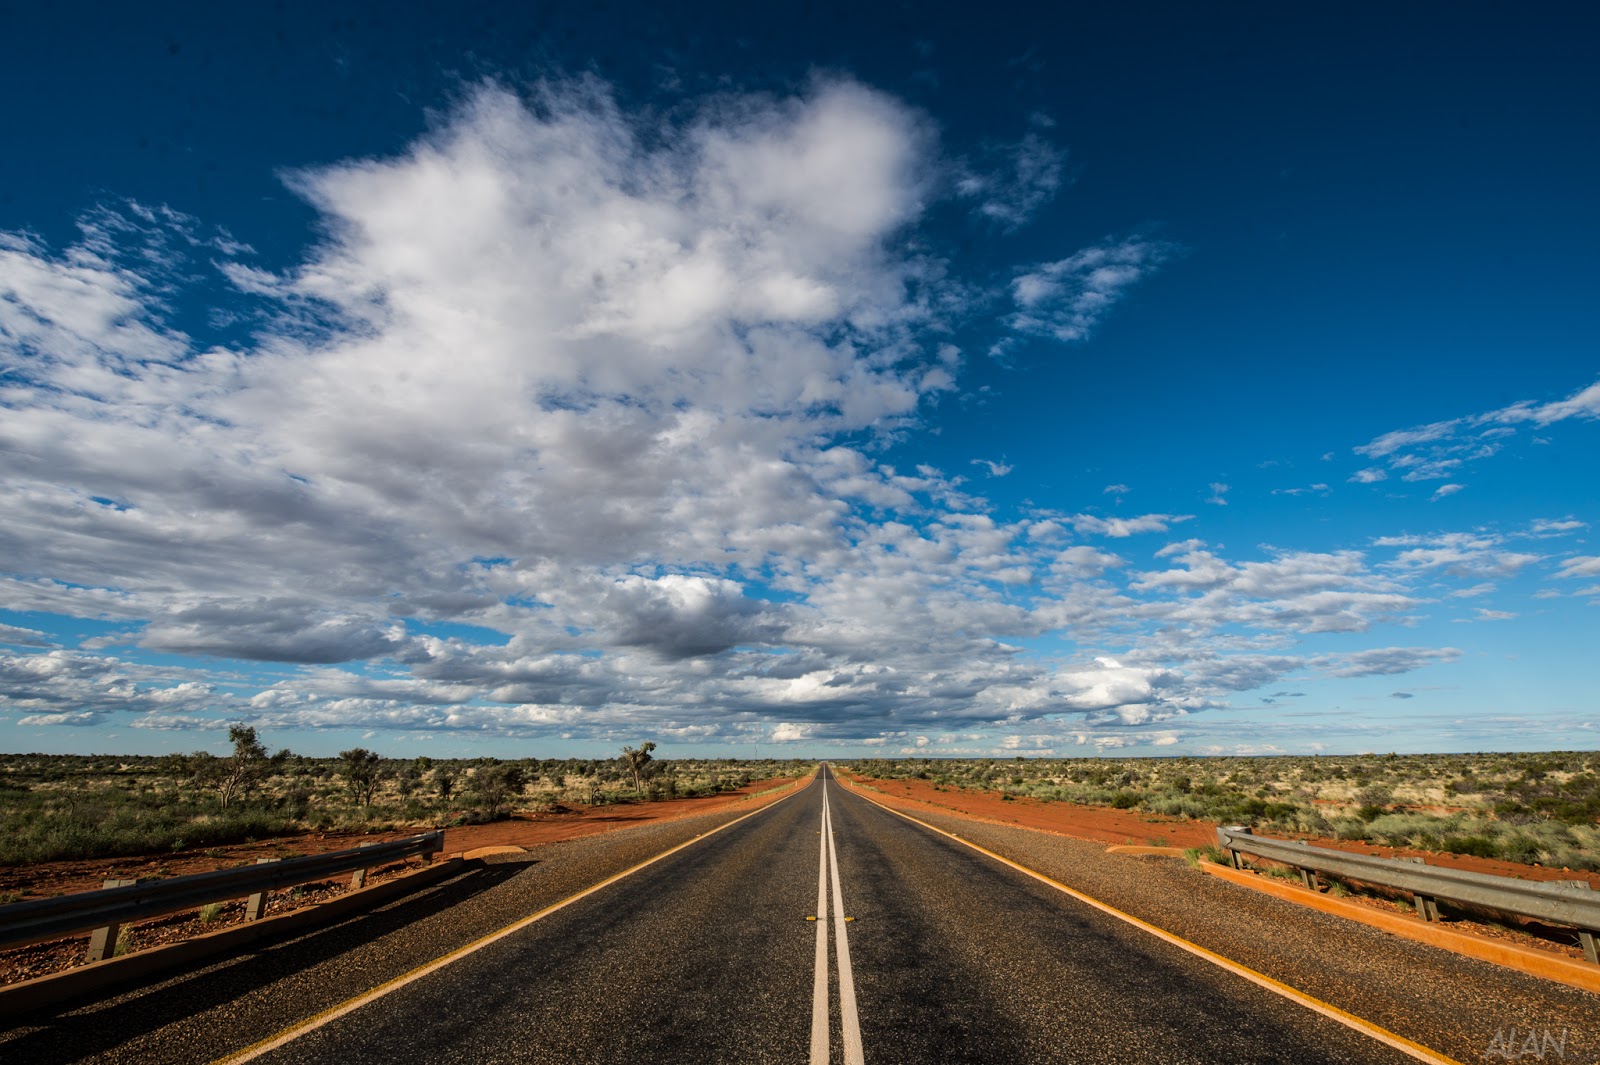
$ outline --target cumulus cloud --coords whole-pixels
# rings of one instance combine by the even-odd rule
[[[1131,584],[1135,590],[1176,596],[1159,607],[1161,617],[1211,630],[1224,625],[1253,625],[1305,633],[1366,631],[1378,620],[1399,616],[1417,603],[1397,582],[1370,571],[1361,552],[1283,552],[1268,561],[1233,564],[1199,545],[1174,545],[1180,568],[1142,572]]]
[[[4,691],[6,708],[30,712],[26,723],[80,725],[91,724],[117,711],[130,711],[141,713],[215,709],[229,705],[233,697],[203,678],[177,679],[182,674],[169,668],[156,668],[122,661],[116,658],[64,650],[54,650],[39,654],[0,654],[0,691]]]
[[[1443,555],[1411,557],[1377,573],[1359,553],[1277,553],[1251,562],[1195,540],[1157,550],[1155,565],[1077,541],[1168,532],[1194,515],[1040,512],[1004,521],[956,475],[889,465],[885,450],[956,386],[962,357],[947,338],[995,298],[927,254],[914,228],[949,179],[927,116],[854,81],[822,78],[793,97],[726,94],[669,121],[626,114],[596,81],[544,83],[524,94],[484,85],[402,153],[298,171],[290,186],[320,214],[322,240],[288,268],[264,270],[242,246],[177,214],[135,205],[90,214],[76,243],[59,252],[19,234],[0,237],[0,555],[0,606],[113,623],[117,632],[68,652],[53,634],[17,624],[0,628],[0,699],[33,722],[84,723],[127,712],[146,728],[203,728],[226,713],[273,726],[637,739],[639,728],[687,742],[884,740],[990,747],[970,730],[992,727],[1044,748],[1063,715],[1077,728],[1139,729],[1218,705],[1217,700],[1310,667],[1307,656],[1275,653],[1294,635],[1360,631],[1414,607],[1408,576],[1450,571]],[[1111,241],[1008,275],[1012,329],[1077,342],[1175,249],[1139,236]],[[259,331],[251,341],[194,337],[176,325],[168,294],[204,268]],[[1007,184],[967,191],[1003,225],[1036,209],[1059,163],[1038,142],[1018,148]],[[1527,564],[1503,548],[1438,543],[1416,549],[1471,553],[1485,574]],[[101,653],[114,646],[211,666],[145,665]],[[1006,462],[976,459],[991,478],[1011,472]]]
[[[1376,547],[1405,547],[1385,567],[1392,570],[1427,571],[1442,571],[1453,576],[1471,578],[1503,578],[1513,576],[1529,565],[1542,560],[1543,556],[1534,553],[1505,550],[1503,537],[1488,533],[1442,533],[1427,536],[1415,535],[1381,537],[1374,541]]]

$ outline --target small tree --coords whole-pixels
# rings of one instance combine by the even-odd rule
[[[352,795],[361,806],[369,806],[381,778],[380,768],[381,756],[374,752],[361,747],[340,752],[339,756],[342,761],[341,772]]]
[[[480,804],[491,819],[498,818],[506,809],[510,799],[523,793],[526,784],[521,767],[513,763],[480,767],[471,778],[472,790]]]
[[[431,779],[439,798],[442,802],[449,802],[453,793],[456,782],[456,776],[449,768],[441,766],[433,770]]]
[[[291,755],[286,748],[269,757],[254,727],[241,724],[229,725],[228,738],[234,749],[230,755],[220,759],[202,750],[186,758],[175,756],[166,764],[172,768],[185,770],[197,787],[216,790],[223,810],[237,800],[250,794],[266,775],[284,763]]]
[[[651,753],[657,746],[653,741],[644,741],[639,748],[623,747],[623,753],[618,760],[631,776],[636,790],[642,792],[644,776],[648,775],[650,763],[654,760]]]
[[[283,750],[270,759],[253,726],[238,724],[229,727],[228,735],[234,751],[224,762],[218,785],[222,806],[225,810],[232,800],[251,792],[274,762],[280,764],[288,755],[289,751]]]

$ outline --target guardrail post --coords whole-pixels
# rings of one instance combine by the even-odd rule
[[[1243,865],[1239,850],[1231,846],[1230,835],[1252,835],[1251,827],[1240,825],[1230,825],[1219,828],[1219,835],[1223,841],[1224,845],[1228,846],[1233,868],[1242,869]]]
[[[1320,886],[1317,872],[1302,866],[1297,866],[1304,887],[1312,891],[1318,891]],[[1309,841],[1300,840],[1298,845],[1309,847]]]
[[[85,961],[92,962],[103,960],[110,952],[113,956],[121,925],[111,924],[94,930],[91,935]],[[102,885],[105,889],[132,886],[138,882],[134,879],[105,879]]]
[[[1600,951],[1597,951],[1596,937],[1593,931],[1587,929],[1579,928],[1578,933],[1586,960],[1593,964],[1600,964]],[[1578,880],[1560,882],[1562,886],[1570,890],[1586,891],[1591,889],[1591,885],[1586,881]]]
[[[368,869],[365,867],[354,870],[350,883],[350,888],[352,891],[362,889],[365,885],[366,877]],[[376,845],[372,843],[361,843],[358,848],[366,848]]]
[[[244,918],[246,922],[260,919],[264,911],[268,891],[264,889],[249,896],[246,906]],[[259,865],[272,863],[275,859],[269,858],[258,858],[255,864]]]
[[[1441,920],[1437,899],[1429,896],[1413,892],[1413,896],[1418,913],[1426,922],[1437,922]],[[1412,864],[1421,865],[1427,865],[1423,857],[1406,857],[1398,860]]]

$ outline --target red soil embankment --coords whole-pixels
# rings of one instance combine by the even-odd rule
[[[342,832],[294,834],[257,842],[139,857],[86,859],[0,867],[0,890],[28,898],[99,889],[105,879],[160,879],[253,863],[256,859],[316,854],[383,840],[400,838],[427,830],[417,827],[374,833]],[[483,847],[500,846],[530,847],[623,829],[655,821],[672,820],[718,810],[734,804],[749,804],[751,809],[782,794],[773,790],[795,782],[795,778],[772,778],[714,796],[590,807],[578,804],[561,812],[544,814],[518,813],[508,820],[445,829],[444,854],[457,854]]]
[[[839,774],[877,790],[872,795],[912,812],[920,808],[1114,845],[1122,844],[1197,847],[1216,843],[1216,824],[1134,811],[1024,798],[1004,799],[999,792],[944,788],[919,780],[877,780],[844,772]],[[1360,841],[1336,840],[1290,833],[1285,838],[1303,838],[1317,846],[1382,857],[1424,857],[1428,865],[1533,880],[1585,880],[1600,890],[1600,874],[1400,847],[1391,847]]]

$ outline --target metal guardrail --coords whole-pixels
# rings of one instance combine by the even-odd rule
[[[1590,893],[1587,881],[1534,881],[1428,866],[1419,859],[1383,858],[1312,846],[1303,842],[1256,836],[1245,826],[1224,826],[1217,829],[1219,844],[1230,851],[1235,868],[1240,868],[1240,853],[1263,857],[1298,869],[1307,887],[1314,887],[1313,874],[1323,873],[1408,892],[1416,899],[1418,912],[1429,921],[1439,920],[1438,899],[1576,927],[1589,962],[1600,963],[1594,934],[1600,930],[1600,893]]]
[[[256,865],[147,882],[108,880],[104,889],[0,906],[0,947],[21,946],[92,930],[88,960],[99,961],[114,948],[119,927],[130,921],[189,910],[215,902],[247,897],[246,921],[261,917],[268,892],[352,872],[352,888],[363,887],[367,869],[411,857],[433,854],[443,849],[443,832],[436,831],[402,839],[293,859],[260,859]]]

